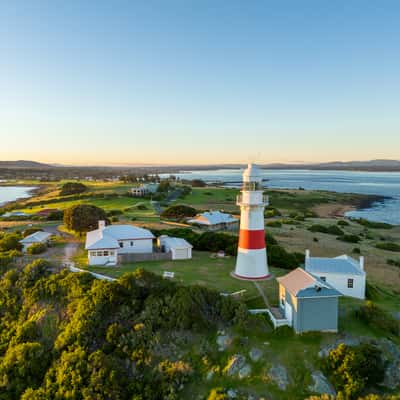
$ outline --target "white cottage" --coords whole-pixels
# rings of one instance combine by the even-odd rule
[[[171,237],[167,235],[162,235],[157,239],[158,245],[162,251],[167,253],[171,251],[171,256],[172,260],[185,259],[192,259],[192,245],[183,238]]]
[[[305,265],[305,270],[315,276],[328,283],[342,294],[348,296],[361,299],[365,299],[366,281],[366,273],[364,269],[364,258],[362,255],[358,261],[349,256],[343,255],[334,258],[316,257],[310,257],[310,250],[306,250]]]
[[[99,221],[99,228],[93,231],[88,232],[86,236],[86,243],[85,248],[88,252],[88,257],[89,265],[116,265],[118,261],[118,254],[135,253],[152,253],[153,249],[153,242],[154,236],[149,230],[130,225],[113,225],[105,226],[105,221]]]
[[[234,217],[230,214],[217,211],[209,211],[211,212],[206,212],[199,214],[195,217],[187,221],[188,223],[201,226],[210,230],[233,230],[239,227],[239,219]]]
[[[51,238],[52,234],[48,232],[38,231],[27,236],[21,240],[20,241],[23,247],[22,251],[26,252],[28,248],[34,244],[40,243],[43,244],[47,244]]]

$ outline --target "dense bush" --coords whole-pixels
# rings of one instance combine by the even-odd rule
[[[168,219],[181,220],[188,217],[194,217],[197,213],[196,209],[193,208],[188,206],[182,205],[175,205],[167,208],[161,213],[161,217],[164,218]]]
[[[48,221],[58,221],[63,220],[64,215],[64,211],[60,210],[56,210],[52,212],[46,217],[47,222]]]
[[[60,194],[62,196],[72,195],[79,194],[84,192],[88,189],[87,188],[84,184],[77,182],[67,182],[61,187]]]
[[[21,250],[23,245],[19,242],[22,238],[19,234],[15,233],[4,233],[0,235],[0,252],[4,252],[12,250]]]
[[[43,253],[47,250],[47,244],[43,243],[34,243],[28,247],[26,251],[28,254],[35,255]]]
[[[387,223],[379,222],[372,221],[361,218],[359,219],[352,219],[356,222],[363,226],[374,229],[392,229],[393,227],[393,225]]]
[[[387,262],[388,265],[397,266],[395,267],[400,267],[400,259],[388,259]]]
[[[330,352],[328,356],[324,361],[323,366],[324,372],[329,376],[330,380],[336,389],[347,399],[356,399],[358,395],[362,393],[365,388],[374,386],[382,381],[384,377],[384,364],[380,350],[376,346],[365,343],[352,347],[342,344]]]
[[[112,209],[107,212],[107,216],[111,217],[114,216],[122,215],[123,213],[123,211],[119,209]]]
[[[337,239],[338,240],[350,243],[359,243],[361,239],[360,238],[358,235],[348,234],[344,234],[346,235],[338,236]]]
[[[374,246],[379,249],[386,250],[394,252],[400,252],[400,245],[396,243],[390,242],[386,242],[382,243],[379,243]]]
[[[64,213],[64,222],[67,228],[80,233],[85,232],[96,229],[98,226],[98,220],[105,220],[107,224],[109,221],[107,218],[106,212],[102,209],[93,205],[79,204],[67,209]]]
[[[312,232],[317,232],[335,235],[344,235],[344,232],[336,225],[325,226],[323,225],[318,224],[314,224],[307,229]]]
[[[216,334],[218,327],[228,327],[233,324],[247,324],[248,312],[243,304],[204,287],[193,286],[186,287],[141,270],[125,275],[116,282],[95,280],[88,274],[75,274],[65,271],[49,275],[49,263],[39,260],[27,266],[22,270],[9,270],[0,280],[1,307],[0,320],[0,399],[15,400],[48,399],[115,400],[175,400],[181,397],[179,390],[184,383],[197,378],[201,372],[193,357],[191,338],[204,337],[210,334]],[[213,349],[208,349],[207,357],[213,355]],[[179,348],[179,357],[174,353]]]
[[[367,301],[364,305],[360,306],[356,311],[356,315],[358,319],[359,319],[371,327],[375,329],[379,329],[386,333],[389,333],[396,336],[400,335],[400,322],[395,319],[391,315],[371,301]]]
[[[282,227],[282,222],[278,220],[273,220],[275,221],[270,221],[266,223],[266,226],[271,227]]]
[[[201,188],[206,186],[206,184],[203,180],[199,179],[195,179],[191,180],[191,186],[194,187],[199,187]]]
[[[337,223],[337,225],[344,227],[345,226],[349,226],[350,224],[345,220],[339,220]]]

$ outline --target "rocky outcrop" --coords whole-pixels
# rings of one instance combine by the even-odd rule
[[[252,348],[249,352],[249,356],[252,361],[254,362],[258,362],[261,358],[263,355],[263,351],[258,348]]]
[[[224,333],[217,336],[216,342],[218,346],[218,350],[221,351],[225,351],[232,343],[232,337]]]
[[[268,374],[269,378],[277,385],[280,390],[286,390],[286,389],[290,382],[289,379],[288,373],[286,369],[283,365],[279,364],[275,364],[277,365],[273,365]]]
[[[312,371],[311,375],[313,382],[314,383],[307,388],[311,392],[319,394],[326,394],[336,396],[336,392],[333,387],[322,372],[320,371]]]

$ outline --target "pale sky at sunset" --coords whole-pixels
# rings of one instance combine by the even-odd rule
[[[307,162],[388,158],[400,159],[400,1],[207,1],[56,1],[25,1],[9,0],[1,3],[0,12],[0,160],[26,159],[47,162],[84,164],[137,163],[161,164],[256,162]]]

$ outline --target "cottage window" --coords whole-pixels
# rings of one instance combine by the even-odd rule
[[[96,256],[96,252],[91,252],[91,256],[95,257]]]
[[[348,279],[347,286],[349,288],[353,288],[354,286],[354,279]]]
[[[119,242],[120,249],[121,248],[123,248],[124,247],[124,243],[123,242]]]
[[[114,256],[115,252],[114,251],[110,251],[110,256]]]
[[[98,251],[97,254],[97,256],[101,256],[99,257],[103,256],[103,252],[102,251]]]
[[[108,251],[104,251],[103,255],[104,253],[104,256],[108,256],[109,254],[109,252]]]
[[[320,279],[325,282],[326,282],[326,277],[325,276],[321,276]]]
[[[132,240],[130,243],[131,248],[134,244],[134,242]]]

